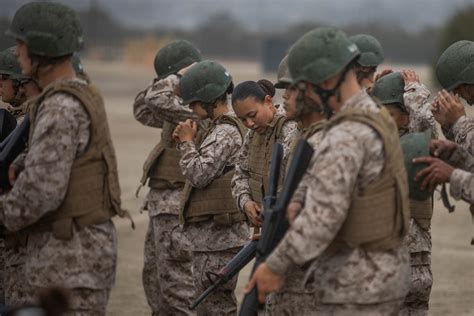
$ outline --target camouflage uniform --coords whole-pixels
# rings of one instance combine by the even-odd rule
[[[443,130],[446,138],[457,143],[462,147],[472,156],[474,155],[474,118],[471,117],[463,116],[448,130]],[[464,168],[456,169],[451,176],[450,181],[450,192],[453,197],[457,199],[462,199],[471,204],[471,209],[474,209],[472,205],[474,200],[474,177],[472,173],[474,171]],[[469,173],[465,170],[471,171]]]
[[[431,251],[432,247],[430,226],[426,230],[420,226],[417,221],[412,218],[410,221],[410,231],[405,241],[409,249],[410,253],[411,276],[412,280],[410,289],[400,314],[403,315],[428,315],[429,299],[433,281],[431,266]],[[430,95],[429,90],[424,85],[416,82],[406,85],[405,89],[404,98],[405,106],[409,114],[409,123],[407,133],[423,132],[430,129],[432,138],[437,138],[438,134],[436,122],[430,108],[430,103],[427,101]]]
[[[246,202],[253,200],[249,184],[249,177],[250,179],[248,158],[249,154],[249,144],[253,136],[257,132],[250,130],[245,137],[243,145],[236,164],[235,174],[232,180],[232,194],[237,203],[239,208],[243,211],[243,207]],[[283,126],[280,135],[278,135],[277,141],[283,145],[284,153],[284,160],[287,161],[291,148],[291,144],[298,134],[297,124],[293,121],[286,121]],[[265,132],[267,140],[273,132],[271,128],[267,128]]]
[[[474,118],[472,117],[463,116],[457,120],[456,123],[447,130],[443,128],[443,132],[446,138],[458,144],[464,148],[472,155],[474,155]]]
[[[9,231],[15,232],[35,223],[46,214],[60,207],[68,190],[69,176],[74,160],[84,154],[90,140],[91,121],[83,105],[74,97],[60,91],[44,99],[38,109],[36,123],[25,162],[25,169],[18,177],[14,187],[4,198],[0,219]],[[52,231],[35,231],[28,234],[25,274],[29,289],[32,294],[45,287],[62,286],[71,289],[71,315],[104,315],[109,295],[115,280],[115,274],[117,250],[115,226],[110,219],[102,223],[88,226],[78,230],[74,226],[71,239],[65,240],[55,238]],[[77,80],[77,83],[86,86],[85,82]],[[34,299],[29,297],[29,302]]]
[[[184,249],[187,241],[182,232],[178,218],[179,204],[182,188],[170,189],[157,189],[151,188],[144,202],[143,209],[148,211],[149,221],[145,244],[145,259],[142,276],[147,300],[154,314],[159,315],[194,315],[188,308],[194,293],[194,289],[191,268],[191,254]],[[134,104],[134,116],[138,121],[147,126],[161,128],[165,120],[174,125],[189,118],[196,119],[188,107],[182,106],[182,99],[174,94],[174,89],[180,83],[177,75],[170,75],[160,80],[156,79],[148,88],[138,94]],[[172,130],[162,132],[172,133]]]
[[[248,241],[249,231],[246,221],[234,223],[229,226],[219,226],[212,218],[204,221],[185,223],[185,233],[191,242],[189,250],[193,251],[193,274],[196,296],[200,294],[211,284],[206,275],[208,271],[215,272],[220,270],[240,249]],[[230,124],[220,122],[217,117],[216,125],[198,147],[194,142],[188,141],[179,143],[178,148],[181,155],[180,165],[184,175],[194,188],[204,188],[217,178],[223,175],[226,169],[234,167],[242,144],[242,138],[237,127]],[[237,282],[237,275],[217,291],[212,294],[196,308],[199,315],[235,315],[237,311],[237,302],[234,292]]]
[[[277,292],[270,295],[269,296],[266,303],[265,314],[270,316],[289,315],[309,315],[314,313],[312,304],[308,304],[313,300],[314,292],[309,288],[305,288],[303,284],[306,270],[298,265],[293,264],[285,278],[285,283],[282,289]],[[309,177],[305,176],[300,183],[296,192],[294,193],[292,201],[304,204],[304,198],[308,185]],[[308,135],[307,141],[315,151],[317,150],[324,134],[321,130],[311,135]],[[304,136],[305,131],[301,132]],[[291,156],[289,160],[291,162]]]
[[[430,96],[430,92],[423,83],[413,82],[405,86],[404,100],[406,109],[408,110],[409,118],[408,133],[422,132],[430,129],[432,138],[437,139],[439,135],[436,121],[431,111],[431,104],[427,101]]]
[[[310,286],[314,293],[311,303],[312,310],[325,315],[341,314],[362,315],[388,315],[397,313],[408,290],[410,273],[408,251],[404,245],[387,251],[370,251],[360,247],[352,248],[345,247],[335,253],[327,249],[337,234],[346,218],[354,188],[364,189],[381,174],[385,163],[383,143],[376,132],[365,124],[349,121],[345,121],[329,130],[320,144],[307,172],[308,185],[304,208],[294,222],[285,236],[266,261],[271,270],[281,275],[286,275],[294,264],[301,266],[312,262],[307,275],[306,287]],[[380,110],[364,90],[349,99],[340,110],[361,109],[376,112]]]
[[[462,147],[456,149],[448,160],[448,163],[457,168],[453,172],[450,178],[450,192],[452,196],[456,199],[462,199],[471,204],[471,208],[474,203],[474,156],[470,154],[467,150]]]

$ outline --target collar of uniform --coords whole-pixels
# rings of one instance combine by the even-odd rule
[[[349,98],[344,104],[341,108],[341,111],[351,109],[361,108],[362,106],[365,102],[361,102],[363,101],[370,98],[370,97],[364,89],[361,89],[361,90]]]
[[[273,128],[276,124],[280,116],[281,115],[278,115],[275,111],[275,113],[271,122],[266,126],[271,127]]]

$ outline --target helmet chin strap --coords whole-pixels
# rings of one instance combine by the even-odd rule
[[[212,120],[213,115],[213,111],[217,106],[217,104],[213,103],[208,103],[204,104],[204,103],[202,104],[208,116],[208,118]]]
[[[15,96],[13,102],[10,104],[14,107],[18,107],[19,106],[25,101],[26,97],[24,93],[23,94],[20,88],[20,80],[13,80],[13,87],[15,94]]]
[[[304,95],[305,91],[305,87],[299,87],[298,90],[298,95],[296,101],[296,109],[295,118],[296,120],[300,120],[305,114],[314,113],[319,113],[323,112],[323,111],[319,105],[313,103],[309,103],[305,101]]]
[[[347,66],[342,73],[333,89],[326,89],[322,88],[318,85],[313,86],[314,92],[319,95],[322,101],[323,109],[325,116],[328,120],[332,117],[334,113],[329,104],[329,100],[332,96],[336,96],[339,103],[341,100],[340,87],[345,79],[346,75],[350,68],[351,67]]]

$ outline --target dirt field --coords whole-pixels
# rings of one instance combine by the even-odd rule
[[[143,261],[143,246],[147,223],[147,214],[138,213],[141,202],[148,189],[143,188],[138,199],[134,197],[141,175],[141,166],[149,151],[159,140],[160,131],[142,126],[133,119],[132,106],[135,95],[150,82],[154,75],[152,70],[118,64],[86,63],[86,69],[105,97],[115,147],[117,151],[124,206],[132,212],[136,225],[136,230],[132,231],[127,220],[116,220],[119,236],[119,261],[116,284],[111,297],[108,310],[110,315],[148,315],[149,311],[141,284],[141,272]],[[473,229],[467,203],[457,203],[456,213],[450,214],[440,207],[440,202],[436,200],[436,208],[432,226],[433,240],[433,261],[434,285],[431,297],[430,315],[474,315],[474,247],[469,245]],[[257,65],[250,63],[224,63],[237,82],[248,79],[260,79],[260,71]],[[241,290],[247,278],[249,267],[240,276],[238,294],[241,298]],[[423,78],[427,78],[426,68],[417,68]],[[469,109],[471,115],[474,115],[473,109]],[[267,79],[274,79],[272,75]]]

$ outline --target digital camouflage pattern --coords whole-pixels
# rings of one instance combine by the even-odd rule
[[[437,139],[439,135],[437,124],[431,111],[431,104],[428,100],[430,96],[430,92],[425,85],[417,82],[412,82],[405,86],[404,100],[405,106],[409,114],[409,120],[408,133],[422,132],[427,130],[431,130],[431,138]]]
[[[431,252],[432,248],[431,233],[430,229],[425,230],[413,219],[411,219],[409,234],[405,240],[410,252],[411,280],[411,286],[404,303],[401,313],[403,315],[427,315],[428,313],[430,294],[433,282],[433,278],[431,268]],[[438,138],[439,135],[437,125],[431,110],[431,105],[428,101],[431,92],[422,84],[417,82],[412,82],[405,86],[404,100],[409,116],[409,125],[406,133],[414,133],[429,130],[433,139]]]
[[[249,130],[245,137],[241,150],[236,163],[234,176],[233,176],[231,184],[232,188],[232,194],[240,210],[242,210],[246,202],[252,200],[251,189],[250,191],[249,180],[250,179],[248,158],[249,154],[249,145],[253,136],[256,132],[253,130]],[[299,135],[297,125],[297,123],[293,121],[286,121],[283,126],[280,134],[276,141],[280,142],[283,146],[284,152],[283,160],[287,160],[291,149],[291,145],[294,139]],[[265,132],[267,141],[269,140],[273,132],[269,127]]]
[[[36,125],[25,161],[25,169],[20,173],[12,190],[4,196],[3,207],[0,213],[0,221],[12,232],[20,230],[36,222],[46,214],[58,208],[61,204],[68,188],[69,176],[73,162],[85,152],[90,138],[90,120],[85,109],[77,99],[65,93],[57,93],[43,100],[38,109]],[[29,235],[27,246],[27,255],[25,259],[25,278],[29,287],[33,290],[50,286],[61,285],[74,290],[80,289],[98,292],[109,291],[114,283],[117,251],[115,226],[110,219],[104,223],[85,227],[79,231],[74,228],[72,238],[68,240],[60,240],[53,237],[52,232],[34,232]],[[100,308],[105,310],[108,296],[100,295],[100,299],[91,293],[90,300],[99,302]],[[80,253],[82,260],[77,260]],[[80,84],[87,84],[81,80]]]
[[[224,174],[224,169],[233,168],[237,160],[238,154],[242,144],[242,138],[237,127],[228,123],[220,122],[218,117],[213,128],[198,147],[192,140],[179,143],[178,148],[181,156],[180,165],[184,175],[195,188],[203,188]],[[248,240],[249,233],[248,224],[244,222],[233,223],[230,227],[219,225],[211,219],[198,222],[184,224],[185,232],[190,242],[190,249],[193,253],[193,276],[196,293],[196,297],[210,285],[205,274],[210,271],[215,272],[223,268]],[[199,315],[234,315],[237,309],[237,304],[234,292],[237,281],[237,275],[233,280],[227,283],[224,287],[213,293],[204,301],[200,305],[197,310]]]
[[[233,248],[222,251],[215,251],[209,252],[203,251],[193,253],[193,271],[194,283],[196,291],[196,297],[212,284],[207,277],[205,272],[212,271],[219,271],[223,267],[237,254],[241,247],[237,248]],[[220,315],[227,316],[236,315],[237,309],[237,300],[234,293],[237,283],[237,275],[212,294],[207,297],[196,309],[197,315],[201,316],[210,315]]]
[[[143,284],[148,303],[155,315],[167,315],[165,309],[177,315],[192,315],[191,311],[187,308],[190,300],[194,295],[194,287],[192,279],[191,262],[191,253],[183,248],[189,248],[186,238],[179,227],[179,213],[181,193],[182,189],[150,189],[141,209],[148,212],[149,221],[144,250],[144,265],[142,275]],[[197,119],[191,110],[182,104],[182,99],[174,93],[179,83],[179,76],[171,75],[160,80],[155,79],[151,85],[137,95],[133,108],[135,118],[145,126],[162,128],[165,120],[175,125],[187,119]],[[163,132],[172,133],[172,130],[168,130]]]
[[[454,151],[454,152],[449,158],[448,162],[455,167],[459,169],[454,170],[450,178],[450,192],[452,196],[456,199],[462,199],[471,204],[471,208],[474,203],[474,156],[470,154],[467,150],[462,147],[460,147]]]
[[[213,180],[223,175],[224,169],[233,168],[236,164],[239,152],[242,145],[242,139],[239,131],[236,126],[226,123],[220,123],[218,118],[215,127],[198,147],[193,141],[187,141],[179,143],[178,147],[181,157],[180,162],[180,166],[184,176],[189,180],[193,187],[199,188],[203,188],[210,184]],[[188,238],[191,242],[191,250],[195,252],[198,251],[220,251],[243,246],[248,239],[249,235],[248,225],[244,222],[236,223],[229,227],[216,225],[212,220],[208,220],[185,225],[185,231]]]
[[[312,303],[322,310],[344,311],[348,314],[352,312],[360,312],[358,308],[364,308],[368,314],[396,314],[408,290],[410,274],[408,250],[404,245],[388,251],[369,251],[362,248],[342,248],[337,253],[327,249],[346,218],[354,189],[363,189],[381,174],[385,160],[382,140],[374,130],[365,124],[349,121],[345,121],[329,130],[319,145],[307,171],[308,184],[304,207],[280,243],[266,261],[271,270],[281,275],[287,275],[293,265],[303,266],[311,264],[307,274],[306,287],[314,291]],[[379,108],[364,90],[349,98],[340,111],[351,109],[361,109],[378,113]]]
[[[183,240],[182,230],[175,215],[169,214],[162,214],[150,217],[148,229],[146,236],[145,247],[145,261],[142,276],[146,297],[154,315],[195,315],[188,307],[191,303],[194,296],[194,286],[191,271],[191,253],[183,249],[186,240]]]
[[[455,124],[447,130],[443,129],[443,132],[446,138],[458,144],[464,148],[472,155],[474,155],[474,117],[463,116],[457,120]]]
[[[304,315],[311,315],[314,311],[316,307],[312,304],[314,293],[311,289],[304,287],[304,281],[306,273],[305,269],[297,265],[293,265],[286,276],[283,288],[269,296],[266,303],[265,315],[269,316]],[[293,196],[292,201],[296,202],[298,199],[300,203],[304,204],[304,197],[306,193],[309,178],[305,175],[299,184],[297,190]],[[324,134],[321,130],[308,137],[307,141],[316,152]],[[305,132],[303,129],[302,133],[304,136]]]

